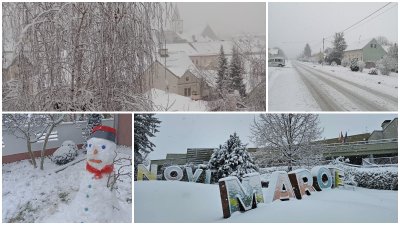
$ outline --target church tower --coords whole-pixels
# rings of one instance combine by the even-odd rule
[[[175,6],[172,16],[171,21],[171,26],[172,31],[177,32],[175,33],[182,34],[183,32],[183,21],[180,17],[179,11],[176,3]]]

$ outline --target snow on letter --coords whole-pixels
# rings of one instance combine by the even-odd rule
[[[295,170],[288,173],[289,179],[293,187],[293,190],[295,195],[297,199],[302,199],[302,196],[308,194],[306,195],[311,195],[311,191],[315,191],[314,187],[313,186],[313,179],[312,175],[310,171],[305,169],[297,169],[299,170]]]
[[[279,199],[280,200],[289,200],[290,198],[294,198],[293,189],[291,184],[289,180],[287,172],[283,171],[276,171],[272,173],[270,181],[268,186],[269,186],[266,192],[266,196],[267,202],[271,202]]]
[[[168,166],[164,171],[164,176],[166,180],[178,180],[178,181],[182,179],[183,177],[183,173],[182,169],[178,166]],[[175,176],[171,175],[172,173],[176,174]]]
[[[149,171],[143,164],[139,164],[138,166],[137,175],[137,180],[139,181],[143,181],[145,176],[148,180],[156,180],[157,178],[157,165],[151,165],[151,170]]]
[[[186,173],[188,178],[188,182],[197,182],[201,175],[203,171],[203,169],[196,169],[194,175],[191,167],[186,167]],[[206,175],[205,182],[203,183],[210,184],[211,176],[211,172],[210,170],[206,170]]]
[[[322,191],[322,189],[332,188],[332,178],[331,173],[329,169],[323,166],[315,166],[317,167],[313,167],[311,171],[313,178],[313,184],[314,188],[318,191]]]
[[[330,166],[328,166],[329,171],[330,170],[332,178],[332,188],[337,188],[335,187],[343,186],[343,180],[342,180],[344,176],[344,171],[336,167]]]
[[[264,197],[262,191],[261,182],[260,177],[258,173],[251,173],[243,176],[242,184],[237,177],[233,176],[223,178],[219,180],[219,184],[221,200],[223,210],[223,214],[224,218],[230,218],[231,214],[237,211],[246,211],[257,207],[257,203],[264,203]]]

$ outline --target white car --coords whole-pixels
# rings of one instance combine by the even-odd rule
[[[271,67],[281,67],[285,66],[285,59],[282,57],[273,57],[275,58],[270,58],[268,61],[268,66]]]

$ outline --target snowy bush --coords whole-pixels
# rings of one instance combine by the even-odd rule
[[[337,63],[334,61],[332,61],[331,64],[331,66],[337,66]]]
[[[74,160],[78,153],[78,148],[76,144],[72,141],[68,140],[66,141],[64,141],[60,147],[53,153],[52,161],[58,165],[63,165],[70,162]]]
[[[344,68],[345,67],[349,66],[350,62],[348,58],[343,58],[341,62],[341,64]]]
[[[209,164],[210,169],[216,171],[213,175],[212,180],[215,181],[221,178],[229,176],[237,176],[240,180],[244,174],[255,172],[259,170],[258,169],[247,150],[246,145],[243,145],[240,140],[236,133],[232,134],[223,146],[220,145],[219,149],[215,150],[210,159]]]
[[[375,68],[370,68],[368,74],[373,75],[378,75],[378,70]]]
[[[358,64],[358,60],[356,59],[352,59],[351,62],[350,67],[351,71],[358,71],[359,69]]]
[[[359,71],[362,72],[366,65],[365,62],[362,61],[358,61],[357,64],[358,68],[359,66]]]
[[[356,185],[356,186],[370,189],[393,190],[397,190],[397,186],[398,174],[397,168],[359,168],[347,165],[341,162],[334,161],[333,164],[344,171],[344,183],[347,184]]]
[[[391,58],[386,55],[382,59],[377,62],[377,66],[382,75],[389,75],[392,69],[396,68],[396,64],[397,64],[395,59]]]
[[[372,189],[394,190],[398,189],[397,188],[397,178],[398,174],[397,172],[389,171],[375,171],[371,169],[372,170],[364,170],[366,171],[356,170],[354,172],[354,181],[357,182],[358,186],[361,187]]]

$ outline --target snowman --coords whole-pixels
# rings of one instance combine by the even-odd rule
[[[92,133],[87,142],[87,153],[85,169],[81,177],[81,181],[79,190],[72,202],[67,208],[62,210],[61,215],[55,215],[52,220],[56,222],[60,218],[65,218],[65,220],[60,222],[89,222],[94,223],[117,222],[131,222],[125,217],[129,214],[120,206],[114,192],[110,190],[109,185],[113,182],[114,168],[113,162],[116,155],[116,145],[115,141],[116,131],[114,128],[106,126],[97,126],[93,128]]]

